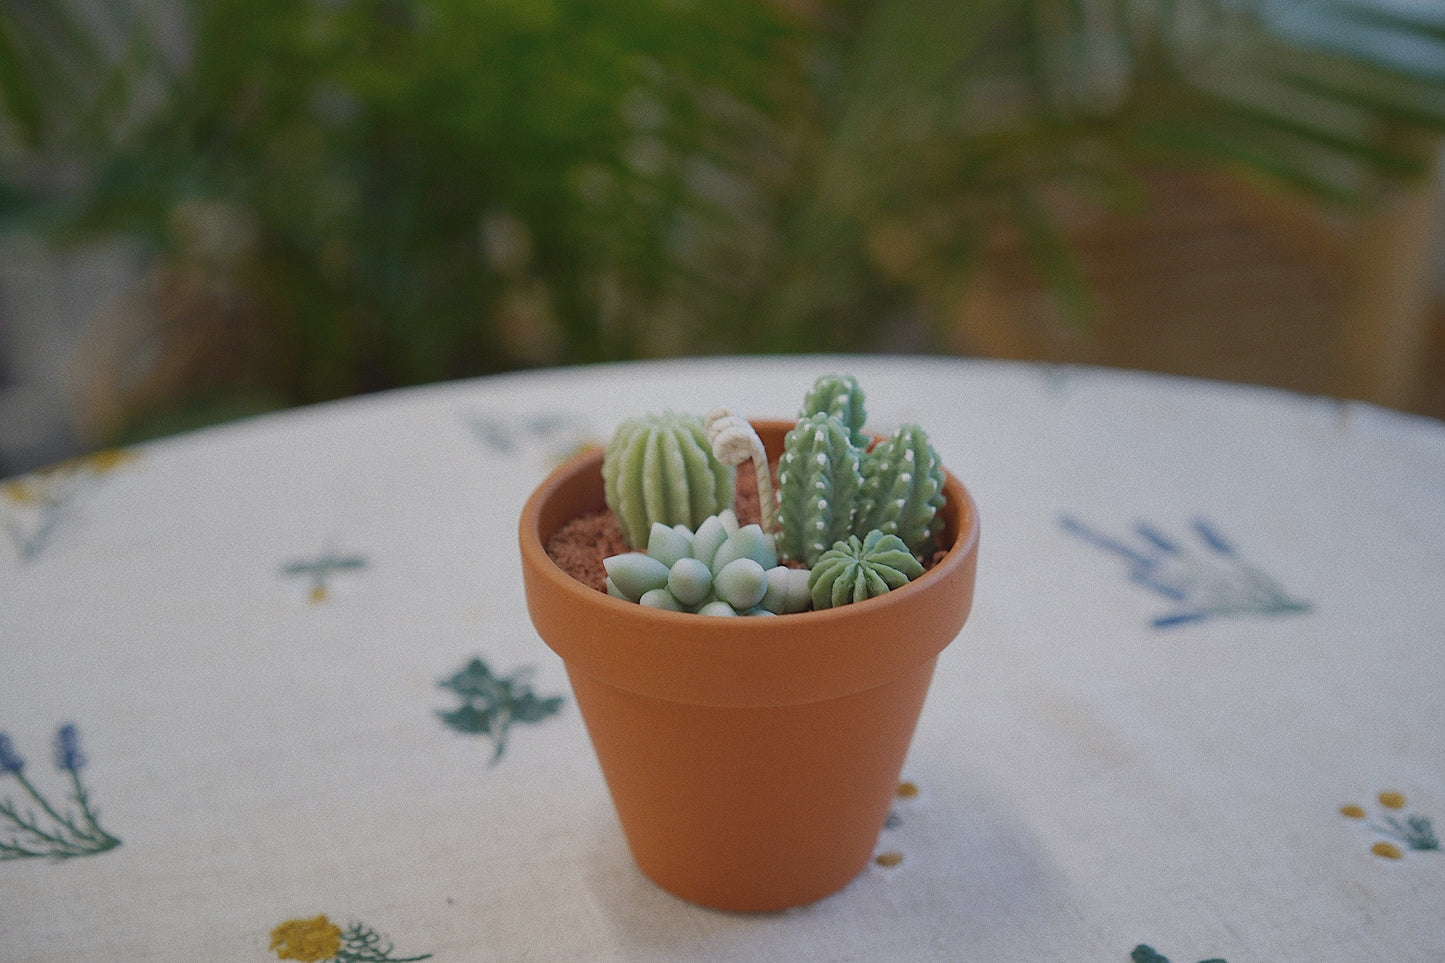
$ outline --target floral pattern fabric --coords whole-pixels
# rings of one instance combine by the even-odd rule
[[[108,959],[328,960],[1023,959],[1148,961],[1445,959],[1439,915],[1445,738],[1440,722],[1445,425],[1370,408],[1251,389],[1087,369],[907,358],[686,360],[539,372],[444,385],[284,413],[0,481],[0,959],[30,963]],[[525,498],[553,466],[640,410],[732,408],[754,416],[787,416],[813,378],[830,370],[866,375],[870,424],[921,423],[977,501],[983,528],[971,621],[939,660],[891,814],[864,872],[843,891],[815,905],[764,918],[715,913],[672,899],[634,869],[561,664],[530,627],[516,559],[516,521]]]

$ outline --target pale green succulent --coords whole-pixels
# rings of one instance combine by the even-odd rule
[[[817,610],[858,602],[884,594],[905,584],[924,573],[922,565],[896,535],[886,534],[875,529],[860,539],[854,534],[822,554],[810,573],[810,592],[813,605]]]
[[[892,437],[879,443],[862,458],[863,483],[853,533],[865,533],[874,529],[899,536],[915,555],[930,554],[942,525],[940,511],[945,501],[943,491],[945,479],[941,461],[922,427],[910,424],[899,427]]]
[[[862,487],[861,450],[852,444],[849,428],[838,418],[822,412],[800,419],[786,435],[778,469],[779,508],[778,520],[781,530],[778,535],[779,550],[786,557],[800,561],[811,567],[822,553],[851,533],[857,499]]]
[[[780,566],[774,539],[757,524],[740,525],[731,508],[705,520],[694,534],[684,526],[653,525],[646,552],[635,551],[604,558],[608,594],[651,607],[713,615],[776,615],[804,611],[811,602],[808,570]]]
[[[630,547],[645,545],[654,523],[692,527],[731,506],[734,495],[734,467],[722,463],[713,456],[701,417],[667,412],[628,419],[620,424],[606,447],[602,468],[605,501],[615,515]]]

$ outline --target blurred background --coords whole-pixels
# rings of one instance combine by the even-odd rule
[[[1263,384],[1363,400],[1445,418],[1445,255],[1441,149],[1445,126],[1445,4],[1433,0],[50,0],[0,3],[0,477],[83,452],[267,411],[388,388],[530,367],[680,355],[817,351],[914,352],[1104,364]]]

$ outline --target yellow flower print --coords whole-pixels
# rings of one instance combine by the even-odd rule
[[[1380,805],[1388,809],[1398,810],[1404,807],[1405,803],[1405,798],[1402,793],[1395,791],[1382,791],[1377,797]]]
[[[34,560],[44,549],[71,503],[89,486],[137,457],[136,453],[125,449],[109,449],[63,461],[28,475],[0,482],[0,498],[16,510],[12,517],[0,517],[25,563]]]
[[[329,598],[331,577],[336,573],[364,569],[368,563],[366,557],[355,555],[339,555],[328,548],[318,557],[312,559],[298,560],[286,563],[281,570],[283,574],[289,577],[305,577],[310,583],[308,598],[312,604],[320,604]]]
[[[19,505],[31,505],[39,503],[42,499],[42,487],[37,478],[19,477],[5,481],[0,487],[0,495]]]
[[[1422,815],[1395,814],[1405,808],[1407,800],[1404,794],[1398,791],[1388,790],[1378,793],[1376,800],[1383,811],[1378,821],[1369,823],[1370,828],[1383,835],[1391,837],[1394,841],[1379,841],[1371,846],[1371,853],[1386,859],[1398,860],[1403,858],[1407,850],[1422,851],[1437,851],[1441,848],[1430,819]],[[1339,812],[1350,819],[1366,820],[1370,815],[1364,806],[1352,803],[1340,807]]]
[[[270,948],[275,951],[279,959],[307,961],[313,963],[335,958],[341,952],[342,932],[324,914],[308,920],[291,920],[283,923],[272,930]]]
[[[298,919],[284,922],[272,930],[270,948],[282,960],[295,960],[307,963],[405,963],[429,959],[431,954],[409,957],[394,957],[392,946],[375,931],[360,923],[351,923],[344,929],[335,925],[323,914],[311,919]]]
[[[886,850],[874,856],[874,863],[881,867],[889,869],[900,866],[905,860],[904,854],[897,850]],[[895,792],[895,798],[906,802],[916,800],[920,794],[920,788],[916,783],[909,781],[902,781],[897,786]],[[896,810],[891,810],[885,824],[885,829],[894,829],[904,824]]]
[[[125,449],[106,449],[82,456],[67,459],[40,469],[30,475],[9,479],[0,485],[0,494],[19,504],[37,504],[68,495],[67,487],[84,476],[103,476],[136,459],[138,455],[133,451]]]
[[[134,451],[120,448],[112,448],[97,451],[81,458],[80,462],[81,466],[96,474],[106,474],[138,457]]]

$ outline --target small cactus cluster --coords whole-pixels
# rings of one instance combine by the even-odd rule
[[[869,451],[862,425],[865,416],[862,392],[855,379],[833,375],[818,379],[807,398],[795,427],[788,433],[779,465],[780,547],[786,556],[812,566],[836,543],[852,535],[862,538],[874,530],[900,538],[912,554],[930,554],[942,523],[938,513],[944,502],[942,465],[926,433],[918,425],[905,425]]]
[[[710,614],[780,614],[861,601],[898,587],[923,573],[919,558],[933,552],[941,526],[944,476],[940,460],[924,430],[908,424],[869,449],[863,391],[852,376],[824,375],[808,391],[794,427],[786,434],[775,497],[762,445],[747,421],[723,409],[704,419],[669,413],[624,421],[608,445],[603,464],[605,497],[633,551],[604,560],[610,593],[648,606]],[[762,525],[740,526],[731,509],[735,466],[751,458],[758,478]]]
[[[714,615],[775,615],[804,611],[811,600],[808,570],[780,566],[774,539],[757,524],[740,525],[732,508],[704,520],[694,533],[685,525],[668,526],[658,522],[652,525],[645,552],[635,551],[605,558],[608,593],[649,607]]]

